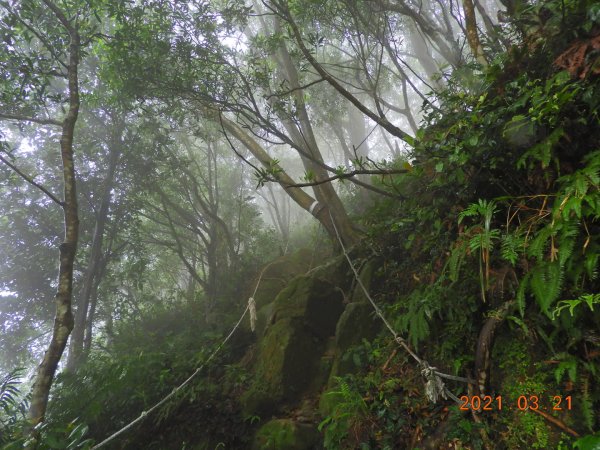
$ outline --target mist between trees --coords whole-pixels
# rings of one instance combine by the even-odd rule
[[[433,193],[426,187],[402,187],[407,176],[451,173],[443,142],[427,132],[455,115],[467,114],[484,103],[487,89],[519,69],[502,65],[512,53],[564,32],[567,19],[580,11],[596,11],[586,2],[545,2],[466,0],[461,2],[390,0],[254,0],[174,1],[48,0],[32,1],[0,0],[0,223],[0,363],[4,374],[23,366],[32,383],[31,395],[21,407],[29,425],[22,433],[30,449],[43,442],[43,427],[54,381],[59,373],[74,377],[94,358],[112,354],[122,336],[148,326],[148,318],[185,306],[202,332],[220,334],[246,300],[251,282],[267,263],[304,247],[322,262],[340,252],[337,236],[346,248],[359,247],[373,231],[372,208],[380,202],[396,205],[417,198],[430,203],[434,195],[462,196],[457,191]],[[542,125],[533,130],[515,117],[503,134],[516,149],[535,145],[552,126]],[[484,303],[494,268],[490,266],[491,242],[500,237],[488,233],[486,242],[470,249],[480,256],[481,291]],[[599,26],[592,17],[588,34]],[[176,333],[177,323],[163,325]],[[465,111],[455,97],[465,98]],[[402,227],[390,217],[390,227]],[[598,71],[590,64],[585,74]]]

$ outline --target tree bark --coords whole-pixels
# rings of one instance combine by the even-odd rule
[[[316,140],[304,99],[304,92],[301,88],[298,73],[286,47],[285,42],[281,41],[275,58],[285,79],[293,91],[294,100],[298,125],[288,118],[281,118],[288,133],[298,148],[302,149],[303,153],[311,157],[300,155],[306,170],[311,171],[315,176],[315,181],[328,178],[328,173],[323,167],[324,161]],[[331,183],[325,183],[312,186],[317,201],[326,205],[333,220],[344,243],[350,245],[356,242],[358,238],[346,211],[344,206]],[[276,33],[282,32],[279,20],[275,18],[274,29]]]
[[[31,426],[34,427],[44,420],[51,386],[59,363],[67,343],[68,338],[73,328],[73,317],[71,309],[73,270],[77,247],[79,223],[75,171],[73,157],[73,138],[80,105],[78,79],[78,73],[80,38],[78,31],[69,21],[61,10],[49,0],[43,2],[50,8],[61,24],[68,32],[70,40],[68,54],[68,80],[69,108],[62,125],[62,133],[60,141],[64,187],[64,225],[65,233],[64,240],[60,247],[60,256],[57,292],[55,298],[56,310],[52,338],[42,361],[37,369],[32,389],[28,418]],[[31,432],[33,440],[31,448],[37,445],[37,430],[33,427]]]
[[[465,16],[465,20],[467,39],[470,48],[474,56],[478,63],[485,67],[489,64],[483,51],[483,48],[480,41],[477,27],[476,18],[473,0],[463,0],[463,5]]]
[[[294,186],[296,183],[268,154],[255,140],[238,125],[234,122],[222,116],[220,120],[223,130],[229,133],[245,146],[265,168],[277,170],[275,176],[277,181],[297,204],[316,218],[324,227],[329,235],[334,239],[336,235],[329,212],[328,205],[319,202],[301,189]],[[350,245],[355,242],[355,233],[352,229],[352,235],[348,238],[341,234],[343,232],[338,228],[343,240]]]
[[[100,268],[103,258],[103,245],[105,229],[111,204],[111,192],[113,188],[116,171],[121,154],[120,137],[123,128],[122,123],[114,132],[111,144],[107,174],[104,180],[100,206],[96,216],[96,220],[93,234],[91,251],[83,283],[75,317],[74,328],[69,347],[69,353],[67,363],[67,370],[76,371],[79,365],[88,357],[84,352],[84,338],[87,321],[92,320],[89,316],[90,302],[93,293],[100,281]]]

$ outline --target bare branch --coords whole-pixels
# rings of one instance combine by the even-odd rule
[[[356,170],[349,172],[338,174],[328,178],[319,180],[313,182],[290,184],[285,185],[285,187],[292,187],[296,188],[314,186],[319,185],[340,179],[348,179],[353,177],[357,175],[382,175],[403,174],[409,171],[405,169],[399,169],[397,170]]]
[[[16,114],[12,114],[0,112],[0,119],[13,120],[25,122],[30,122],[39,124],[46,125],[62,126],[62,122],[52,119],[41,119],[33,117],[29,117]]]
[[[414,138],[390,122],[387,118],[379,116],[368,108],[346,89],[333,77],[323,67],[313,56],[304,44],[301,34],[286,5],[280,2],[272,2],[278,5],[279,11],[282,14],[284,19],[289,25],[299,48],[304,56],[313,67],[319,74],[323,78],[343,96],[348,100],[362,112],[391,134],[403,140],[410,145],[414,145]]]
[[[307,88],[327,80],[323,79],[325,78],[321,78],[316,80],[315,80],[305,85],[294,88],[284,92],[277,93],[273,93],[265,97],[268,100],[273,97],[282,97],[290,94],[294,92],[299,90],[303,90]]]
[[[59,205],[60,207],[64,207],[64,203],[43,186],[36,182],[30,177],[24,173],[14,165],[2,156],[0,154],[0,161],[1,161],[28,183],[35,187],[41,191],[45,194],[53,201]]]

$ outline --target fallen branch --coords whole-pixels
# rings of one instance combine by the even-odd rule
[[[568,426],[561,420],[546,413],[537,409],[529,409],[542,417],[565,432],[575,437],[579,437],[580,436],[576,431],[572,429]]]

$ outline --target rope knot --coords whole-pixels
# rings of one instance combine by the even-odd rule
[[[444,383],[441,378],[437,374],[437,369],[429,365],[426,361],[421,361],[421,372],[422,376],[426,379],[425,388],[425,393],[427,397],[432,403],[436,403],[440,398],[447,399],[446,388]]]
[[[255,330],[257,318],[256,305],[255,301],[253,297],[250,297],[248,301],[248,305],[250,314],[250,319],[251,331],[254,332]]]

